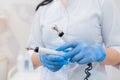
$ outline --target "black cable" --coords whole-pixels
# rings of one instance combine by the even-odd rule
[[[88,63],[90,64],[86,64],[89,66],[85,69],[86,77],[85,76],[84,80],[88,80],[88,79],[91,75],[90,71],[93,69],[92,63]]]

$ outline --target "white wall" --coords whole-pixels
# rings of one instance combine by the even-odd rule
[[[119,8],[120,10],[120,0],[115,0],[115,1]]]
[[[36,6],[41,0],[0,0],[0,14],[6,15],[8,19],[8,23],[7,25],[3,27],[4,26],[0,26],[0,28],[2,31],[0,34],[0,40],[3,40],[0,43],[0,44],[4,44],[0,46],[0,51],[1,51],[0,55],[7,55],[10,60],[9,62],[10,65],[14,65],[16,61],[16,58],[17,54],[18,54],[25,49],[27,42],[29,33],[30,33],[31,24],[33,17],[33,16],[35,12],[35,8]],[[2,37],[3,35],[4,37],[4,38]]]

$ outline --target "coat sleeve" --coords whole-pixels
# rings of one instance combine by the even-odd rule
[[[102,34],[104,43],[106,47],[110,48],[114,48],[115,49],[120,53],[120,14],[119,10],[117,6],[113,0],[103,0],[101,7],[102,15],[101,23],[102,29]],[[119,66],[120,66],[120,65],[116,65]]]
[[[41,19],[42,15],[41,11],[42,13],[42,8],[39,8],[39,9],[36,13],[33,20],[32,25],[31,33],[30,34],[28,42],[28,46],[26,47],[31,48],[35,49],[35,47],[45,47],[43,46],[42,35],[42,24]],[[29,54],[29,58],[31,61],[31,58],[34,52],[33,50],[29,50],[28,52]],[[32,67],[37,68],[35,66]]]
[[[39,47],[43,47],[42,34],[42,24],[41,20],[42,14],[41,15],[42,9],[41,7],[36,13],[35,15],[32,23],[32,27],[30,35],[28,42],[28,47],[32,48]]]

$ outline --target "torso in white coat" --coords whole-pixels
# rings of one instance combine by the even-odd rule
[[[64,44],[64,41],[60,38],[58,37],[57,33],[53,30],[52,29],[52,25],[56,24],[60,30],[61,30],[67,35],[69,40],[72,41],[83,41],[89,44],[94,45],[92,44],[104,43],[108,46],[112,44],[109,44],[109,39],[105,38],[110,35],[107,33],[106,33],[108,29],[111,31],[111,26],[108,26],[112,23],[107,23],[107,19],[108,21],[109,19],[103,18],[107,13],[106,9],[107,11],[108,6],[111,7],[112,7],[111,1],[109,0],[67,0],[67,8],[64,8],[63,3],[62,5],[61,0],[54,0],[53,2],[45,6],[39,8],[39,10],[37,11],[35,19],[33,23],[33,31],[30,38],[30,42],[31,46],[37,46],[49,48],[54,49],[63,44]],[[75,64],[70,64],[65,66],[60,70],[57,72],[52,72],[47,69],[48,68],[42,67],[41,68],[40,74],[41,76],[41,80],[84,80],[84,79],[86,75],[84,71],[87,66],[88,65],[81,65],[74,63]],[[102,65],[99,63],[93,63],[93,70],[91,71],[91,75],[89,79],[90,80],[106,80],[106,74],[104,65]],[[111,11],[108,11],[109,14],[110,16],[113,15],[113,13],[109,13],[110,12],[112,12],[112,8]],[[117,42],[113,40],[113,44],[115,42]],[[113,18],[112,16],[111,20]],[[104,20],[105,22],[105,23],[103,22]]]

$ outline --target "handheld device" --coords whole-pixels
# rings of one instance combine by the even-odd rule
[[[54,30],[57,32],[58,36],[66,42],[69,42],[69,39],[67,39],[67,36],[65,36],[64,32],[58,29],[57,25],[53,25],[52,28]],[[84,80],[88,80],[88,79],[91,75],[92,74],[88,71],[92,70],[93,66],[92,68],[92,63],[88,63],[90,64],[86,64],[89,66],[85,69],[86,77],[85,76]],[[69,50],[70,50],[70,49],[69,48]]]

